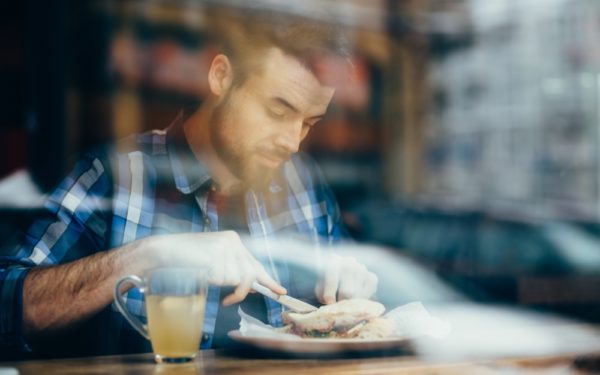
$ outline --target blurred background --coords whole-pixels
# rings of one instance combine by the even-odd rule
[[[0,7],[0,242],[4,247],[41,212],[42,199],[71,167],[79,154],[93,146],[138,132],[166,127],[183,106],[201,102],[207,91],[206,74],[212,51],[205,36],[216,24],[211,12],[258,8],[344,27],[350,36],[354,68],[350,82],[334,59],[324,59],[320,64],[340,86],[326,119],[310,135],[302,147],[318,161],[338,199],[349,231],[357,241],[382,246],[412,259],[474,301],[521,306],[596,322],[600,321],[600,4],[595,0],[307,0],[299,1],[185,0],[58,0],[51,2],[28,0],[3,2]]]

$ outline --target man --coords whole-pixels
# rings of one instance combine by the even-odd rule
[[[209,95],[200,107],[191,114],[183,113],[167,130],[138,135],[118,143],[115,150],[97,150],[83,158],[49,198],[46,205],[52,217],[33,224],[23,244],[13,255],[0,257],[0,333],[3,344],[30,350],[91,320],[96,330],[84,337],[84,341],[104,341],[104,345],[94,345],[93,353],[149,351],[149,346],[110,307],[114,285],[119,278],[158,266],[173,265],[195,266],[206,269],[211,285],[208,296],[202,348],[224,345],[223,332],[231,327],[230,318],[223,318],[225,307],[246,301],[252,282],[258,281],[280,295],[295,287],[289,264],[249,251],[239,234],[265,240],[264,248],[269,249],[268,238],[278,233],[293,232],[321,238],[330,243],[339,239],[341,230],[340,218],[334,199],[309,159],[297,153],[301,142],[324,115],[335,91],[316,76],[313,63],[326,44],[316,44],[309,28],[286,25],[284,29],[261,32],[244,30],[235,37],[243,40],[224,46],[224,52],[214,57],[208,73]],[[375,292],[376,277],[353,259],[334,257],[335,261],[327,262],[316,288],[317,296],[323,304],[335,302],[337,298],[368,297]],[[261,300],[257,311],[272,325],[280,325],[282,307],[272,300]],[[143,315],[142,296],[138,290],[129,290],[128,307],[136,314]]]

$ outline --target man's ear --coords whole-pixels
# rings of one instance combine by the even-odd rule
[[[226,93],[230,87],[233,79],[233,70],[229,58],[222,54],[218,54],[213,58],[208,74],[208,81],[210,90],[213,95],[220,97]]]

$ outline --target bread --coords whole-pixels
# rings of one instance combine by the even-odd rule
[[[368,322],[382,315],[385,310],[383,305],[374,301],[363,299],[351,299],[337,302],[337,303],[322,306],[318,310],[308,313],[303,313],[287,312],[283,314],[284,322],[288,325],[284,330],[305,337],[352,337],[359,334],[364,328],[353,330],[349,336],[347,332],[361,322]],[[368,331],[374,333],[365,333],[366,336],[371,335],[382,335],[386,327],[391,327],[386,323],[377,323],[377,325],[369,326]],[[380,329],[381,333],[376,333]]]

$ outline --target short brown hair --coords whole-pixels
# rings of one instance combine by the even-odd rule
[[[311,20],[306,17],[294,16],[278,12],[261,10],[248,10],[214,9],[209,13],[212,40],[215,41],[220,51],[228,57],[232,63],[234,71],[233,87],[241,85],[252,72],[260,71],[262,67],[262,57],[267,48],[275,47],[296,58],[311,71],[315,72],[314,64],[319,55],[332,54],[348,58],[350,54],[349,44],[342,27],[339,26]]]

